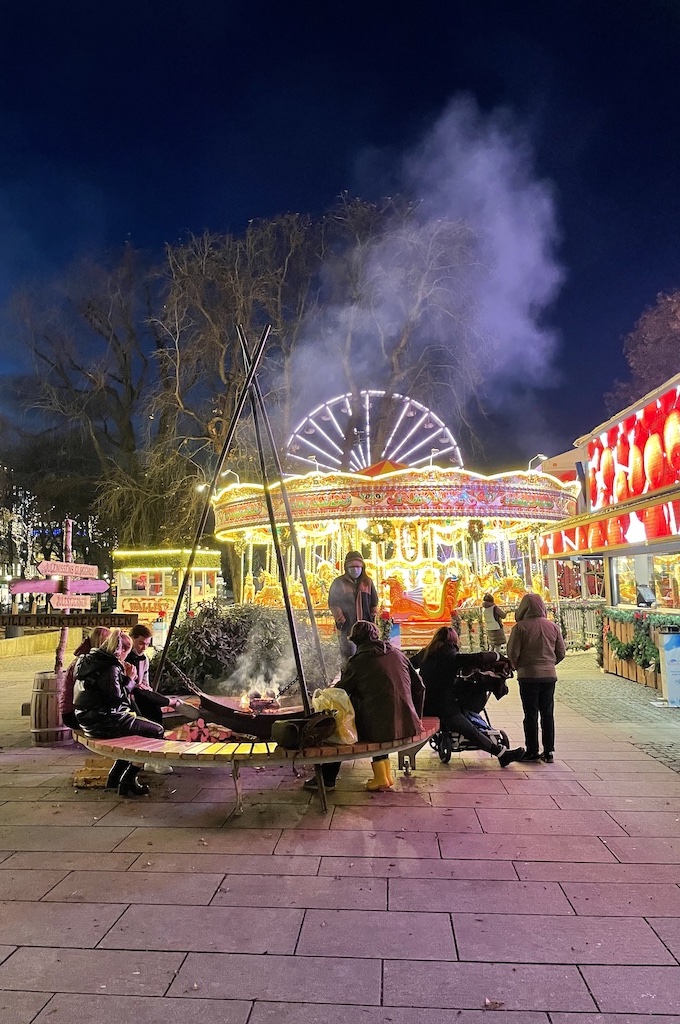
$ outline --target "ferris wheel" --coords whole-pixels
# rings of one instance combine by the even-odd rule
[[[463,468],[463,461],[458,444],[453,435],[440,418],[424,405],[406,396],[375,390],[362,390],[358,395],[349,393],[337,396],[318,406],[303,419],[290,436],[287,446],[288,458],[310,466],[310,462],[328,470],[361,472],[380,461],[387,460],[412,466],[447,462]],[[377,425],[384,440],[377,440]]]

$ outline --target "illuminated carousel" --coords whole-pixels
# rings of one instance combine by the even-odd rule
[[[382,609],[412,637],[450,622],[452,612],[461,605],[479,603],[484,592],[493,591],[499,603],[514,605],[529,587],[542,593],[544,584],[537,537],[546,526],[575,514],[577,485],[563,483],[544,473],[517,471],[487,477],[464,469],[459,447],[450,431],[432,411],[404,396],[365,391],[356,400],[347,394],[318,407],[301,422],[288,441],[288,458],[308,468],[304,474],[286,477],[285,485],[303,556],[310,593],[320,621],[331,621],[326,602],[330,583],[340,573],[346,551],[361,550],[378,591]],[[283,606],[262,484],[231,483],[215,496],[216,538],[232,545],[242,564],[242,603]],[[286,526],[279,528],[292,604],[304,609],[305,600]],[[380,411],[381,403],[388,403],[387,442],[374,451],[371,439],[371,414]],[[271,493],[277,519],[286,519],[279,487],[273,483]]]

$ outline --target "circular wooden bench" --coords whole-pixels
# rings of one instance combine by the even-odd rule
[[[378,754],[398,753],[400,769],[408,775],[415,766],[416,754],[439,728],[439,720],[435,718],[424,718],[420,732],[413,736],[386,743],[357,743],[352,745],[324,746],[297,751],[284,749],[274,743],[241,741],[214,743],[151,739],[129,736],[106,740],[89,738],[77,730],[73,732],[74,739],[93,752],[107,758],[149,762],[158,761],[175,767],[198,767],[206,765],[231,768],[236,796],[236,812],[242,814],[243,804],[240,771],[241,767],[261,767],[299,764],[304,765],[372,758]],[[323,811],[327,810],[326,791],[320,787],[319,793]]]

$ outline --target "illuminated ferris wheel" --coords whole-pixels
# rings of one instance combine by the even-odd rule
[[[409,397],[377,390],[362,390],[357,396],[350,393],[338,396],[318,406],[304,418],[292,433],[287,445],[289,459],[310,465],[310,461],[327,470],[361,472],[380,461],[387,460],[411,466],[452,463],[462,469],[463,462],[459,447],[453,435],[440,418],[425,406]]]

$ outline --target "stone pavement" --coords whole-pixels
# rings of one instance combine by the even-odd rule
[[[289,770],[245,770],[246,813],[235,819],[230,782],[218,769],[180,769],[167,778],[153,777],[151,797],[128,801],[100,791],[73,791],[70,774],[90,754],[75,747],[30,748],[27,719],[17,717],[40,658],[0,664],[3,727],[0,769],[0,1023],[11,1024],[281,1024],[480,1024],[492,1014],[505,1024],[631,1024],[650,1014],[658,1024],[680,1021],[680,774],[680,712],[651,708],[651,691],[599,673],[590,655],[570,655],[560,676],[555,765],[514,765],[503,771],[486,755],[472,753],[443,766],[429,750],[419,755],[417,774],[386,794],[369,794],[362,788],[369,766],[344,767],[329,816],[322,816]],[[521,713],[514,683],[510,697],[490,707],[492,721],[520,739]]]

